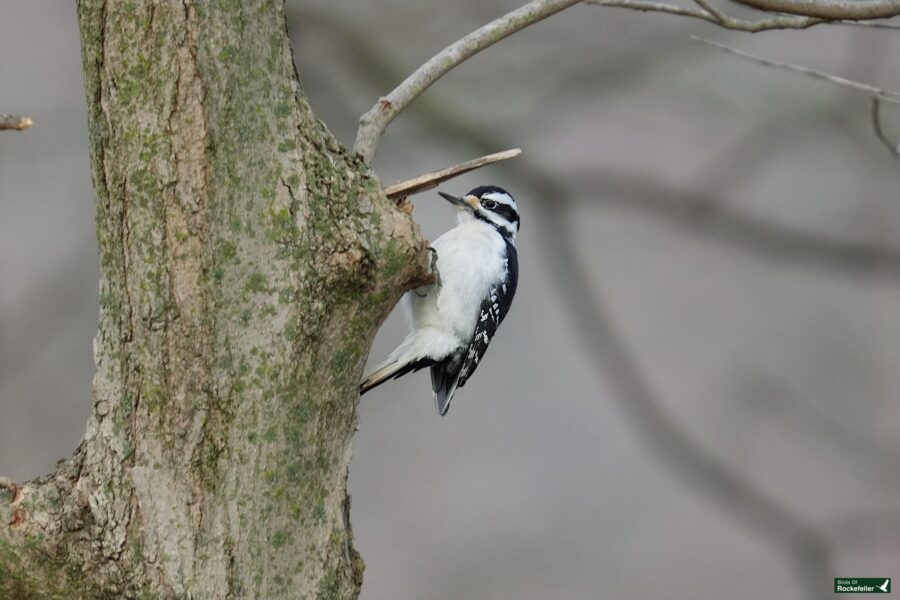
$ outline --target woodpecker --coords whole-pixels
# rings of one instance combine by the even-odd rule
[[[507,191],[495,186],[479,186],[463,197],[437,192],[456,208],[458,224],[432,243],[432,264],[436,277],[435,283],[408,291],[401,300],[412,330],[387,359],[363,380],[359,387],[360,395],[389,380],[429,366],[436,410],[444,417],[456,391],[472,376],[510,307],[517,288],[518,263],[515,241],[520,222],[516,201]]]

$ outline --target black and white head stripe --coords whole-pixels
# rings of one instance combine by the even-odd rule
[[[467,197],[477,197],[480,205],[475,211],[476,217],[489,222],[511,238],[514,238],[519,229],[520,221],[517,205],[513,197],[505,190],[496,186],[479,186],[470,191]]]

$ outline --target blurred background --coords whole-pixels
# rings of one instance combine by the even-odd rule
[[[520,283],[516,302],[477,375],[457,396],[447,418],[435,415],[427,374],[406,377],[363,397],[350,477],[353,531],[367,565],[362,599],[725,598],[832,598],[832,577],[900,576],[900,165],[873,134],[868,97],[814,80],[741,61],[689,40],[691,33],[889,89],[900,89],[898,31],[841,26],[748,35],[679,17],[578,5],[480,54],[435,85],[391,126],[376,156],[376,170],[386,184],[494,151],[520,145],[523,157],[449,182],[442,188],[459,194],[483,182],[501,185],[516,195],[522,214]],[[0,111],[28,114],[36,123],[29,132],[0,134],[0,473],[20,480],[45,473],[77,446],[91,407],[92,340],[97,320],[97,266],[84,99],[74,3],[0,0]],[[297,66],[314,110],[343,144],[352,145],[358,116],[434,52],[522,2],[518,0],[415,1],[311,0],[288,2]],[[414,198],[415,216],[430,240],[453,225],[452,211],[433,191]],[[395,313],[379,333],[369,363],[379,362],[403,337],[406,323]],[[900,137],[900,107],[885,106],[885,129]]]

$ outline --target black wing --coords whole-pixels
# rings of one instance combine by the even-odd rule
[[[484,355],[498,328],[508,312],[516,292],[518,275],[518,264],[516,248],[505,238],[506,244],[507,270],[505,279],[490,290],[489,294],[482,302],[473,336],[463,360],[457,380],[457,387],[462,387],[475,371],[481,359]]]

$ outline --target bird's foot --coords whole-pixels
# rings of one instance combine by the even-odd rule
[[[431,252],[431,260],[429,269],[431,274],[433,274],[435,278],[435,285],[439,288],[443,285],[441,280],[440,273],[437,266],[438,256],[437,250],[432,247],[429,247],[429,251]]]
[[[415,288],[414,291],[417,296],[421,298],[426,297],[431,289],[440,289],[442,284],[440,274],[437,265],[438,256],[437,252],[434,248],[430,247],[428,249],[431,253],[431,258],[428,269],[428,274],[432,280],[428,285]]]

